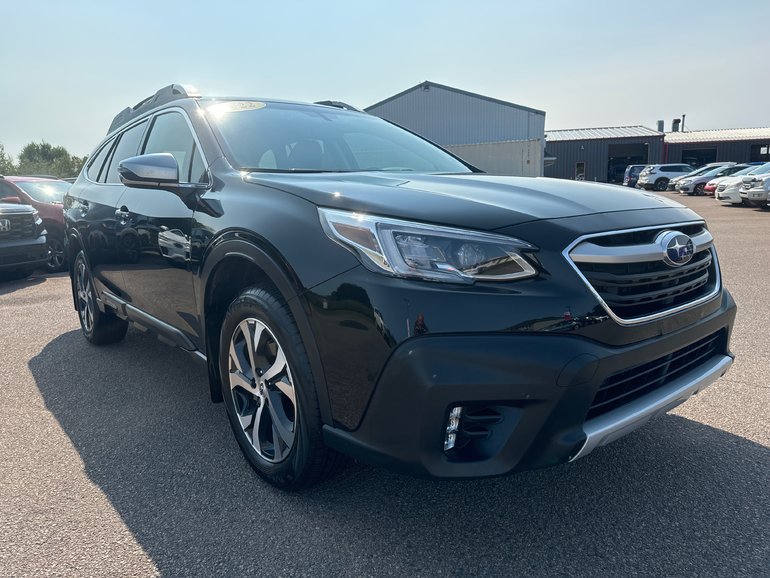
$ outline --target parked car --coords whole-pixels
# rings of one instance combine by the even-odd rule
[[[0,277],[5,278],[18,278],[28,276],[37,267],[47,262],[48,256],[45,227],[36,209],[32,206],[20,204],[19,198],[6,198],[0,205]]]
[[[735,171],[728,174],[718,175],[712,178],[706,183],[703,189],[704,194],[714,196],[714,195],[719,184],[732,176],[742,176],[757,166],[761,165],[763,163],[740,163],[731,168]]]
[[[689,173],[674,178],[670,180],[667,186],[667,191],[672,191],[678,194],[678,192],[676,188],[678,184],[682,179],[698,176],[710,171],[715,168],[723,166],[728,163],[720,162],[713,162],[715,163],[710,163],[693,170]]]
[[[733,205],[748,204],[741,196],[741,188],[743,184],[743,176],[758,174],[756,175],[770,174],[770,162],[747,169],[744,175],[735,174],[722,180],[717,187],[715,194],[717,200],[726,205]]]
[[[635,188],[638,180],[639,175],[642,171],[647,165],[628,165],[625,170],[623,178],[623,185],[630,187]]]
[[[640,174],[636,187],[650,190],[665,191],[671,179],[691,173],[693,170],[690,165],[682,164],[657,164],[647,166]]]
[[[742,183],[739,194],[742,200],[748,205],[762,208],[766,208],[768,197],[768,188],[765,183],[770,177],[770,173],[760,173],[758,172],[742,177]]]
[[[206,362],[212,399],[224,402],[236,441],[255,471],[275,486],[294,490],[318,481],[337,465],[341,453],[413,474],[445,478],[493,476],[572,461],[625,434],[715,382],[733,363],[728,343],[736,306],[722,283],[712,236],[697,213],[667,199],[601,184],[485,175],[433,144],[382,119],[344,108],[261,99],[205,98],[191,95],[176,84],[118,115],[64,200],[74,303],[85,339],[97,345],[121,341],[131,320]],[[122,239],[135,239],[127,251]]]
[[[734,173],[739,171],[741,167],[732,162],[713,169],[699,175],[691,177],[685,177],[679,180],[677,186],[677,190],[680,194],[695,195],[699,196],[705,194],[705,187],[708,181],[715,177],[724,176],[729,176]]]
[[[21,203],[32,206],[38,211],[47,231],[47,237],[49,257],[45,266],[49,272],[61,271],[67,266],[64,248],[64,220],[62,200],[65,192],[70,188],[71,184],[52,177],[24,176],[6,176],[0,178],[0,203],[6,198],[18,198]]]

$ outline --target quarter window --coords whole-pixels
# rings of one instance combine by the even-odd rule
[[[106,143],[93,158],[89,165],[87,172],[88,177],[91,181],[100,182],[99,179],[100,173],[107,157],[110,152],[116,139],[112,139]],[[104,183],[104,180],[100,181]]]
[[[128,129],[121,136],[115,148],[107,172],[106,183],[120,183],[118,168],[121,161],[131,157],[136,156],[142,136],[147,125],[147,121],[143,122]]]

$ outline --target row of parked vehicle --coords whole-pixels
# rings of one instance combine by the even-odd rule
[[[51,272],[57,272],[65,268],[66,262],[64,242],[64,216],[62,203],[64,195],[71,186],[70,182],[50,177],[26,176],[0,176],[0,272],[6,277],[25,277],[37,268],[44,268]]]
[[[755,162],[749,163],[723,162],[714,162],[695,169],[686,164],[629,165],[626,169],[622,185],[648,190],[665,191],[690,195],[712,195],[725,205],[742,204],[764,208],[768,207],[770,183],[770,163]]]

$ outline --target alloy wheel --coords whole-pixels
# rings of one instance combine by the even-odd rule
[[[84,261],[80,260],[77,265],[76,278],[77,307],[84,330],[88,333],[92,332],[94,319],[94,301],[92,284]]]
[[[285,460],[294,444],[297,427],[297,400],[293,379],[284,351],[273,333],[264,323],[254,318],[247,318],[240,322],[230,338],[228,362],[229,384],[236,415],[249,442],[260,457],[271,463],[277,463]]]
[[[49,253],[47,265],[49,270],[54,271],[58,271],[63,267],[65,256],[65,250],[62,241],[58,239],[49,239],[47,244]]]

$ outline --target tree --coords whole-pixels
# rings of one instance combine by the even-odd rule
[[[71,155],[63,146],[53,146],[49,143],[42,141],[39,143],[31,142],[24,147],[19,155],[15,171],[19,174],[41,174],[50,175],[62,178],[76,176],[84,162],[86,157],[78,157]]]
[[[11,156],[5,152],[4,145],[0,143],[0,175],[4,175],[15,174],[16,170],[13,160]]]

